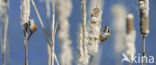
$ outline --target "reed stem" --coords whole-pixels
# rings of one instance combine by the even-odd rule
[[[145,57],[146,55],[145,42],[145,37],[142,37],[143,43],[143,54],[142,52],[143,56],[143,64],[141,65],[146,65]]]
[[[28,65],[28,36],[26,34],[25,38],[24,43],[25,41],[25,65]]]
[[[7,0],[3,1],[5,2],[4,7],[4,11],[3,15],[4,15],[3,19],[4,23],[3,26],[4,24],[4,37],[3,42],[2,55],[2,65],[5,65],[6,54],[6,50],[7,38],[7,32],[8,26],[8,22],[7,18],[8,20],[7,13]]]
[[[55,22],[55,0],[51,0],[53,1],[52,6],[53,7],[52,12],[52,40],[51,53],[51,65],[54,65],[54,47],[55,41],[54,43],[55,39],[55,32],[54,28]]]

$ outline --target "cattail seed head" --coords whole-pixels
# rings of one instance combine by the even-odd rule
[[[98,48],[99,38],[101,26],[101,22],[102,10],[101,10],[98,8],[94,8],[91,14],[91,21],[89,23],[89,39],[88,50],[90,55],[94,55],[98,52]]]
[[[135,43],[136,31],[134,30],[133,21],[133,15],[132,14],[128,14],[126,19],[127,21],[126,26],[127,30],[126,28],[127,32],[126,37],[126,46],[127,50],[126,48],[126,53],[130,61],[132,61],[135,55],[136,50],[135,47]]]

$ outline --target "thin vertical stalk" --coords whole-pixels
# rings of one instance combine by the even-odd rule
[[[54,34],[55,34],[54,28],[55,22],[55,0],[51,0],[53,1],[52,6],[53,7],[52,12],[52,39],[51,52],[51,65],[54,65],[54,44],[55,38],[54,40],[55,36]]]
[[[86,43],[86,18],[87,16],[86,16],[86,0],[82,0],[82,35],[83,37],[82,37],[83,39],[82,39],[82,46],[84,50],[83,50],[83,53],[84,53],[84,59],[87,60],[87,57],[86,54],[89,54],[87,53],[87,50],[85,50],[87,46],[86,45],[88,44]],[[88,61],[87,61],[88,62]],[[88,64],[88,63],[87,64]]]
[[[28,25],[27,27],[28,23],[30,14],[30,0],[22,0],[21,11],[21,16],[22,24],[24,32],[24,37],[25,51],[25,65],[28,65],[28,46],[27,48],[28,44],[28,35],[27,31]]]
[[[46,29],[48,37],[49,39],[50,31],[50,23],[49,25],[50,19],[50,0],[46,0],[46,19],[47,17],[46,25]],[[48,65],[50,65],[51,59],[51,47],[47,42],[47,51],[48,55],[47,53],[48,57]]]
[[[5,61],[6,57],[5,54],[6,56],[6,51],[7,37],[7,32],[8,26],[8,22],[7,18],[8,20],[7,13],[7,0],[5,0],[4,3],[4,14],[3,12],[4,16],[3,19],[4,17],[3,21],[4,19],[4,25],[3,23],[4,27],[4,34],[3,43],[2,56],[2,65],[5,65]]]
[[[25,41],[25,65],[28,65],[28,36],[26,34],[25,38],[24,43]]]
[[[146,56],[145,43],[145,37],[142,37],[143,43],[143,54],[142,52],[143,56],[143,64],[141,65],[146,65],[145,56]]]

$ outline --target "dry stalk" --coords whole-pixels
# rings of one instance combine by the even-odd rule
[[[7,0],[5,0],[4,3],[3,7],[4,5],[3,11],[4,9],[3,16],[4,14],[3,19],[4,33],[3,43],[2,54],[2,65],[5,65],[5,61],[6,57],[5,54],[6,56],[6,51],[7,37],[7,32],[8,26],[8,22],[7,9]]]
[[[140,32],[142,36],[143,40],[142,38],[143,42],[143,54],[142,52],[143,56],[143,64],[141,65],[145,65],[146,64],[145,61],[146,52],[145,45],[145,39],[149,33],[149,0],[139,0],[139,5],[140,19]]]
[[[52,4],[53,9],[52,10],[52,39],[51,52],[51,65],[54,65],[54,50],[55,38],[55,33],[54,29],[55,21],[55,0],[52,0],[53,3]]]
[[[25,44],[25,65],[28,65],[28,35],[26,35],[25,38],[24,42]]]
[[[127,52],[126,50],[127,56],[128,56],[130,61],[129,65],[133,64],[132,63],[132,61],[135,55],[136,50],[135,47],[135,43],[136,31],[134,30],[133,23],[133,15],[132,14],[128,14],[126,20],[127,20],[126,24],[127,32],[126,38],[126,42]]]

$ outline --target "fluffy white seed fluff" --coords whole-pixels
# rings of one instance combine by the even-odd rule
[[[88,49],[89,54],[93,56],[98,52],[99,36],[100,34],[101,25],[101,21],[102,11],[98,8],[94,8],[92,11],[91,21],[89,23],[89,36]]]
[[[100,43],[97,41],[97,42],[95,42],[95,44],[90,43],[90,45],[88,45],[89,52],[91,55],[95,55],[95,53],[97,53],[96,56],[93,57],[97,60],[93,61],[94,64],[96,63],[96,65],[100,64],[99,62],[101,61],[98,61],[98,60],[101,60],[101,55],[102,55],[101,51],[99,53],[97,53],[99,49],[98,49],[98,44],[96,44],[96,43]],[[90,6],[89,6],[88,16],[90,16],[91,15],[94,8],[96,8],[96,7],[102,10],[104,6],[104,0],[90,0]],[[94,25],[93,26],[90,23],[91,21],[96,23],[96,21],[99,21],[100,23],[102,23],[102,20],[101,20],[101,15],[99,17],[95,17],[93,16],[93,17],[88,17],[88,20],[92,20],[89,22],[89,29],[91,29],[91,28],[94,29],[94,31],[100,31],[100,27],[95,26],[95,28],[92,28],[92,27],[94,27]],[[92,40],[89,38],[90,40]],[[88,30],[91,31],[91,30]],[[92,41],[89,41],[92,42]],[[97,35],[98,36],[98,34]],[[101,24],[100,25],[101,25]],[[91,36],[90,36],[91,37]],[[94,43],[94,42],[93,43]],[[97,55],[98,54],[98,55]]]
[[[130,60],[132,61],[133,57],[134,58],[136,50],[135,48],[135,44],[136,32],[135,30],[131,31],[130,33],[126,35],[126,45],[127,49],[126,53]]]
[[[26,23],[28,23],[30,14],[30,0],[22,0],[21,11],[22,11],[21,16],[22,21],[22,25]]]
[[[87,44],[83,44],[83,38],[84,40],[83,35],[82,27],[80,27],[79,33],[78,44],[78,48],[79,54],[77,62],[77,65],[88,65],[88,61],[89,57],[87,48]],[[86,43],[88,42],[87,40]]]
[[[145,17],[149,15],[149,0],[145,0],[143,1],[139,1],[139,9],[143,11]]]
[[[133,20],[133,14],[129,13],[127,16],[126,21],[127,19],[126,25],[127,29],[126,27],[127,31],[126,38],[126,53],[130,61],[131,61],[131,63],[134,58],[136,50],[135,48],[135,44],[136,32],[134,29]]]
[[[119,53],[123,52],[124,48],[124,41],[125,37],[124,39],[125,32],[125,28],[126,16],[126,11],[124,7],[125,6],[119,5],[121,4],[117,4],[113,6],[112,11],[114,16],[114,20],[113,24],[115,32],[115,50],[118,54]]]
[[[69,27],[70,27],[68,19],[71,13],[72,8],[72,4],[71,0],[56,0],[56,7],[58,14],[59,27],[58,32],[58,37],[61,43],[61,55],[60,53],[61,57],[60,55],[61,60],[60,58],[61,62],[61,65],[72,65],[72,58],[73,58],[72,54],[71,43],[72,43],[70,39],[69,38]]]

